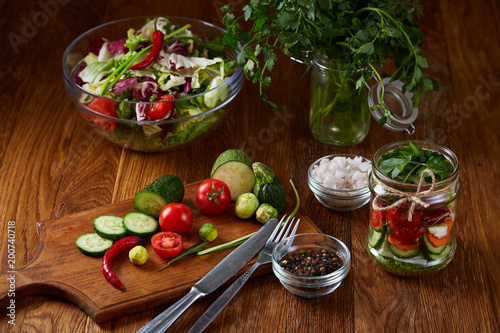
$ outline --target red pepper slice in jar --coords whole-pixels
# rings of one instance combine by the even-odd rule
[[[146,68],[150,66],[157,58],[158,57],[163,46],[164,39],[164,35],[161,31],[157,30],[155,30],[152,35],[153,39],[153,44],[151,52],[148,55],[144,60],[130,67],[131,70],[141,70]]]
[[[134,236],[129,236],[119,240],[112,245],[105,254],[102,261],[101,268],[103,274],[106,280],[119,290],[124,290],[124,286],[114,273],[111,268],[111,262],[120,254],[131,249],[139,244],[138,237]]]

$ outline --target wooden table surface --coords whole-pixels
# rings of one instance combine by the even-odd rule
[[[124,150],[93,135],[90,127],[77,113],[64,88],[61,66],[62,52],[75,37],[92,27],[112,20],[134,16],[163,14],[194,17],[220,25],[221,13],[218,8],[228,0],[194,1],[94,1],[29,0],[0,2],[1,60],[0,101],[0,195],[1,271],[8,271],[7,221],[16,221],[16,268],[24,266],[35,253],[38,241],[35,223],[128,199],[153,179],[168,173],[177,174],[186,184],[207,178],[213,161],[224,149],[237,148],[244,150],[257,160],[266,162],[283,179],[293,179],[300,193],[302,210],[322,231],[344,241],[352,252],[351,271],[342,285],[334,293],[319,299],[302,299],[288,293],[273,275],[252,279],[206,331],[213,332],[378,332],[386,331],[479,332],[499,331],[500,323],[500,215],[500,131],[500,5],[494,0],[461,0],[423,1],[426,14],[421,23],[425,38],[422,50],[430,65],[427,73],[439,81],[439,92],[424,93],[413,139],[425,139],[447,146],[459,156],[462,188],[457,204],[456,233],[459,248],[452,262],[443,270],[431,276],[415,279],[403,279],[384,273],[369,258],[364,247],[364,238],[368,228],[368,205],[351,213],[335,213],[317,202],[307,184],[307,168],[316,158],[333,153],[355,153],[371,158],[377,149],[386,143],[408,138],[407,134],[387,131],[372,121],[369,135],[363,143],[347,148],[329,146],[314,140],[308,130],[309,78],[300,79],[305,67],[281,56],[273,73],[273,86],[267,92],[271,99],[289,108],[280,115],[258,100],[256,87],[246,81],[238,99],[238,107],[210,137],[186,149],[162,154],[144,154]],[[134,332],[170,305],[97,324],[78,307],[58,297],[38,295],[16,300],[15,325],[8,324],[7,309],[0,310],[0,331],[26,332]],[[195,303],[173,326],[172,332],[185,332],[220,294],[219,290]],[[281,125],[270,130],[266,124],[273,120]]]

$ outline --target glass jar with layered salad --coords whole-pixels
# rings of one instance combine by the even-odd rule
[[[369,183],[372,194],[370,211],[369,228],[365,241],[366,248],[371,258],[386,271],[397,276],[415,277],[434,273],[445,267],[453,258],[457,245],[454,234],[456,226],[455,211],[455,202],[460,189],[459,164],[456,155],[449,149],[440,145],[423,141],[400,141],[383,146],[374,155]]]

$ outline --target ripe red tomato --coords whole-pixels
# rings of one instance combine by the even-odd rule
[[[399,249],[403,251],[408,251],[412,249],[416,248],[421,245],[421,240],[409,242],[405,242],[401,241],[394,237],[393,233],[389,234],[387,240],[388,238],[389,243],[390,243],[395,246]]]
[[[161,119],[168,115],[172,108],[172,103],[167,103],[167,101],[171,101],[173,100],[173,96],[169,94],[162,96],[156,100],[154,101],[157,102],[164,102],[162,103],[158,103],[152,104],[152,107],[148,110],[145,111],[146,115],[153,119]]]
[[[103,98],[95,98],[88,106],[88,108],[96,112],[106,116],[117,118],[117,112],[115,106],[117,102]],[[102,130],[107,132],[111,132],[115,129],[117,122],[89,113],[87,115],[89,119],[93,122]]]
[[[231,201],[231,195],[229,187],[222,181],[217,179],[208,179],[201,183],[197,189],[196,194],[196,203],[198,207],[203,213],[211,215],[215,215],[220,214],[225,211],[228,207]]]
[[[393,208],[388,210],[386,214],[387,223],[391,229],[391,232],[396,239],[401,242],[410,242],[419,239],[425,232],[426,228],[421,222],[421,218],[418,212],[415,211],[413,214],[412,221],[408,221],[408,210],[399,208]]]
[[[370,222],[372,226],[373,227],[377,229],[381,229],[385,223],[386,213],[386,211],[372,208],[371,210],[370,217]],[[377,204],[377,207],[381,207],[381,206]]]
[[[157,255],[164,259],[168,258],[172,258],[178,255],[182,251],[183,247],[183,242],[182,237],[178,234],[174,232],[160,232],[151,237],[151,243],[154,250]]]
[[[189,231],[192,226],[193,222],[193,216],[191,210],[185,205],[181,203],[170,203],[165,206],[162,210],[159,217],[159,223],[162,230],[167,231],[171,231],[180,233],[184,233]]]

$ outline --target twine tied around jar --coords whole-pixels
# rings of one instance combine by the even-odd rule
[[[377,182],[382,187],[390,194],[396,195],[402,198],[387,206],[383,207],[379,207],[375,204],[381,195],[385,195],[388,193],[381,194],[377,194],[372,202],[372,208],[375,210],[381,210],[385,211],[391,209],[409,201],[411,202],[410,208],[408,210],[408,221],[413,221],[413,214],[417,204],[422,207],[426,208],[430,205],[422,201],[422,197],[438,195],[447,192],[451,188],[455,186],[457,179],[450,185],[440,190],[434,190],[436,186],[436,181],[434,173],[430,169],[426,169],[421,173],[416,192],[404,192],[397,190],[382,183],[381,181]],[[424,184],[424,178],[426,174],[430,175],[432,180],[431,187],[427,190],[421,192],[421,188]],[[378,179],[374,176],[377,181]]]

